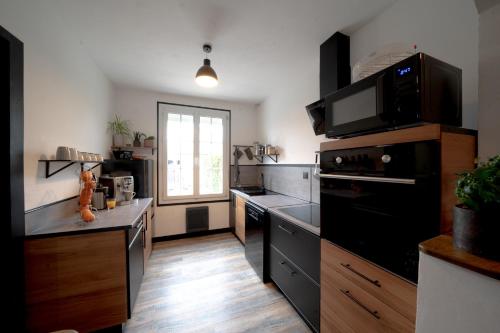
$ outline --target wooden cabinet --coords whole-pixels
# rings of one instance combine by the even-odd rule
[[[235,199],[236,204],[235,215],[235,233],[242,243],[245,244],[245,209],[246,199],[243,198],[239,196],[236,196],[236,201]]]
[[[143,230],[144,236],[144,270],[146,270],[148,260],[151,254],[152,250],[152,243],[153,227],[153,223],[152,208],[150,205],[145,212],[143,217],[144,231]]]
[[[340,248],[325,240],[321,240],[321,331],[329,332],[414,332],[415,328],[416,306],[416,286]]]
[[[82,332],[94,331],[100,329],[117,325],[127,321],[127,283],[126,242],[125,229],[115,231],[99,232],[67,236],[62,236],[38,239],[29,239],[25,241],[25,252],[27,327],[30,332],[48,332],[70,328]]]

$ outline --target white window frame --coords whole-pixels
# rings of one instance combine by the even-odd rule
[[[213,109],[201,107],[158,102],[158,196],[158,203],[161,205],[203,202],[229,200],[229,163],[230,156],[229,152],[230,148],[230,110]],[[166,143],[167,120],[169,113],[188,115],[194,116],[194,136],[193,140],[194,144],[193,155],[193,195],[185,195],[171,196],[167,195],[168,182],[166,161],[168,145]],[[199,194],[199,121],[202,116],[218,118],[222,119],[223,127],[223,160],[222,164],[223,184],[223,192],[220,194],[207,194],[203,195]]]

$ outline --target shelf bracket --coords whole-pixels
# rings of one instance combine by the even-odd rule
[[[278,163],[278,155],[266,155],[267,156],[276,163]],[[274,156],[274,158],[272,157]]]
[[[88,171],[95,169],[97,167],[103,163],[97,162],[96,164],[88,169]],[[84,166],[86,163],[87,162],[83,162],[79,163],[81,164],[81,170],[83,173],[84,169]],[[88,163],[94,163],[90,161],[89,161]]]
[[[263,157],[264,157],[263,155],[259,156],[260,155],[254,155],[255,159],[256,159],[261,163],[263,163]]]
[[[49,178],[54,175],[69,167],[74,164],[76,163],[73,161],[67,162],[69,163],[60,168],[52,172],[50,172],[50,163],[49,161],[45,161],[45,174],[46,178]]]

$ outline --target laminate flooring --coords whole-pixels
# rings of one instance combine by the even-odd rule
[[[284,332],[299,333],[311,331],[275,286],[271,283],[263,284],[245,259],[244,249],[232,233],[214,235],[155,243],[151,257],[148,263],[136,304],[131,318],[124,327],[125,333],[146,332],[205,332]]]

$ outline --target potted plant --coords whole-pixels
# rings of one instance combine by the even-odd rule
[[[144,139],[144,147],[153,148],[155,145],[155,137],[153,136],[148,136],[148,137]]]
[[[138,131],[134,131],[133,134],[134,139],[133,144],[134,147],[141,147],[141,138],[147,136],[143,133]]]
[[[115,115],[115,119],[108,122],[108,131],[112,133],[113,137],[113,147],[120,147],[124,146],[126,137],[130,137],[130,130],[128,121],[122,119],[117,115]]]
[[[500,259],[500,244],[498,240],[500,229],[500,155],[499,155],[482,164],[473,171],[460,174],[457,182],[456,195],[461,203],[454,208],[453,237],[453,242],[456,247],[477,255],[494,259]]]

